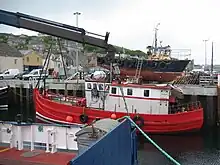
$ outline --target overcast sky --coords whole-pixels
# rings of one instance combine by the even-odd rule
[[[214,64],[220,64],[220,36],[220,25],[219,21],[220,11],[220,0],[107,0],[36,0],[0,0],[0,8],[6,10],[17,12],[21,12],[37,16],[72,25],[76,25],[76,20],[73,12],[78,11],[82,13],[79,18],[79,26],[89,31],[102,34],[105,34],[106,30],[110,32],[110,43],[132,49],[139,49],[146,52],[146,46],[152,45],[154,29],[157,23],[160,23],[158,34],[158,40],[163,41],[163,45],[170,45],[174,49],[191,49],[192,53],[191,59],[195,59],[195,62],[201,64],[205,62],[204,44],[203,40],[208,38],[207,47],[208,64],[211,60],[211,42],[214,41]],[[31,35],[37,33],[21,29],[12,28],[8,26],[0,25],[0,32],[7,32],[17,34],[26,34]]]

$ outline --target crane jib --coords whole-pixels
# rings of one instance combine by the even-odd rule
[[[19,28],[22,28],[35,31],[37,32],[46,34],[73,41],[84,44],[86,44],[94,46],[105,49],[108,51],[106,52],[111,52],[111,57],[113,52],[115,53],[116,50],[113,45],[108,44],[109,32],[107,32],[105,36],[89,32],[88,32],[84,29],[57,22],[41,18],[21,13],[18,12],[16,13],[3,10],[0,10],[0,24],[3,24]],[[92,34],[94,36],[92,36],[88,34]]]

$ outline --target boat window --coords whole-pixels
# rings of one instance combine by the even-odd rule
[[[108,91],[109,89],[109,84],[105,84],[105,91]]]
[[[91,89],[91,83],[87,83],[87,89]]]
[[[97,84],[94,83],[93,85],[93,89],[97,89]]]
[[[149,90],[144,90],[144,97],[149,97]]]
[[[103,84],[99,84],[99,90],[103,90],[103,86],[105,86]]]
[[[132,89],[127,89],[127,95],[132,95],[133,92]]]
[[[111,93],[114,94],[116,94],[117,89],[116,91],[117,88],[113,87],[112,87],[111,89]]]

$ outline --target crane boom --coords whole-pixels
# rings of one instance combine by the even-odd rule
[[[0,10],[0,24],[3,24],[19,28],[22,28],[54,36],[73,41],[80,43],[87,44],[101,48],[106,49],[106,50],[111,58],[113,57],[116,50],[114,46],[109,44],[108,45],[109,31],[108,33],[107,31],[105,36],[103,36],[93,33],[85,31],[83,28],[80,28],[56,22],[25,14],[21,13],[16,13],[3,10]],[[92,36],[88,34],[92,34],[94,36]]]

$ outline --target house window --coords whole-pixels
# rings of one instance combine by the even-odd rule
[[[29,62],[29,57],[28,58],[27,56],[26,61]]]
[[[132,89],[127,89],[127,95],[132,95],[133,92]]]
[[[149,90],[144,90],[144,97],[149,97]]]
[[[116,94],[116,88],[114,87],[112,87],[111,92],[112,94]]]
[[[39,57],[37,57],[37,62],[39,62]]]
[[[58,68],[60,68],[60,64],[58,64]]]
[[[17,64],[17,59],[14,59],[14,64]]]

